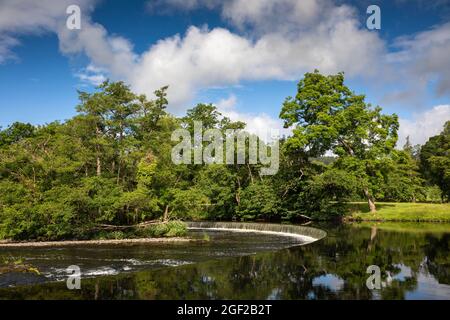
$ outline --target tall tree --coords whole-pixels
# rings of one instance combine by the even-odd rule
[[[420,153],[421,165],[421,170],[424,175],[431,184],[436,184],[441,188],[443,200],[450,200],[450,121],[447,121],[441,134],[430,138],[426,144],[422,148]]]
[[[306,73],[303,79],[299,82],[296,96],[287,98],[283,105],[280,116],[284,120],[285,128],[294,127],[292,136],[287,140],[286,145],[288,151],[295,152],[300,149],[304,150],[310,157],[319,157],[331,152],[338,156],[337,166],[354,173],[358,179],[362,190],[372,212],[376,211],[375,200],[373,194],[376,177],[382,172],[383,159],[389,156],[393,150],[397,141],[398,119],[396,115],[383,115],[381,107],[373,107],[365,102],[365,95],[355,95],[344,83],[344,73],[327,76],[320,74],[317,70],[312,73]]]

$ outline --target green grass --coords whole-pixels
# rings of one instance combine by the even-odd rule
[[[374,221],[399,221],[422,222],[450,222],[450,204],[413,203],[376,203],[377,209],[377,213],[370,213],[367,203],[359,202],[352,203],[349,203],[348,206],[350,213],[348,217],[349,220]]]

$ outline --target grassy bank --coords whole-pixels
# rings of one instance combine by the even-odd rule
[[[350,213],[347,219],[351,220],[374,221],[398,221],[421,222],[450,222],[450,204],[409,203],[376,203],[377,209],[377,213],[370,213],[367,203],[357,202],[359,203],[351,203],[347,205]]]

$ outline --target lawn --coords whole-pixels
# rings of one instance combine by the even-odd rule
[[[350,214],[347,218],[349,220],[378,221],[396,221],[427,222],[425,221],[434,222],[450,222],[450,204],[412,203],[376,203],[377,209],[377,213],[370,213],[367,203],[360,202],[348,203]]]

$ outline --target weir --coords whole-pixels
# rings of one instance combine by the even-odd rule
[[[327,233],[323,230],[311,227],[281,224],[259,223],[219,222],[186,222],[188,229],[205,229],[229,231],[242,232],[259,232],[269,234],[274,234],[292,237],[300,239],[305,243],[310,243],[326,237]]]

